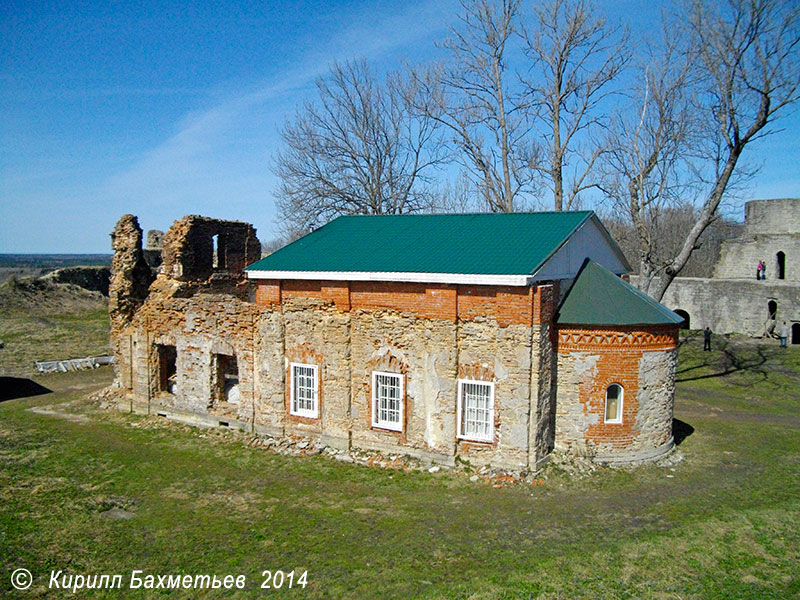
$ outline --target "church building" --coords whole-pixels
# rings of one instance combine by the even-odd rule
[[[626,282],[630,265],[593,211],[548,213],[360,216],[340,217],[263,259],[253,227],[244,223],[189,216],[175,222],[164,238],[160,265],[155,274],[143,259],[141,230],[134,215],[122,216],[115,229],[110,306],[119,407],[207,426],[233,427],[262,434],[309,438],[339,449],[377,450],[447,465],[457,460],[515,471],[536,471],[554,449],[591,457],[600,462],[637,462],[655,459],[671,451],[675,369],[680,318]]]

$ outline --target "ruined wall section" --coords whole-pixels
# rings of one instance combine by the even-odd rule
[[[133,382],[134,410],[145,413],[202,417],[194,420],[202,424],[219,425],[220,421],[231,425],[252,423],[254,412],[256,357],[255,335],[261,312],[252,304],[227,295],[199,294],[191,298],[174,297],[157,295],[148,299],[131,324],[135,376]],[[235,358],[238,375],[238,396],[233,403],[226,400],[216,370],[221,357]],[[161,378],[161,353],[163,347],[174,347],[176,351],[176,376],[174,386],[164,390]]]
[[[135,216],[126,214],[119,221],[112,235],[114,253],[109,291],[109,308],[112,325],[111,338],[117,367],[115,382],[118,387],[132,392],[131,408],[149,411],[156,405],[189,412],[200,410],[201,396],[219,397],[227,379],[232,387],[235,379],[220,372],[224,364],[238,365],[238,370],[253,369],[255,311],[249,300],[255,290],[244,278],[245,262],[260,256],[260,247],[253,228],[248,224],[190,216],[175,222],[163,239],[161,252],[165,265],[155,279],[142,251],[142,231]],[[159,361],[164,361],[159,346],[170,346],[176,349],[182,389],[153,404],[154,397],[164,395],[164,382],[158,380]],[[252,421],[253,376],[241,381],[236,391],[250,402],[250,407],[214,405],[208,399],[206,409],[223,417],[241,419],[249,409],[248,421]],[[207,355],[214,357],[211,362],[204,361]]]
[[[591,457],[604,462],[634,462],[651,459],[666,453],[672,446],[672,409],[674,401],[674,377],[677,352],[677,328],[672,326],[642,327],[560,326],[558,336],[558,383],[555,445],[558,450]],[[623,390],[621,423],[607,423],[604,418],[606,391],[611,384],[620,384]]]
[[[175,222],[164,237],[162,253],[163,265],[162,271],[168,277],[180,282],[209,280],[212,276],[226,274],[240,278],[245,266],[261,258],[261,247],[256,235],[255,228],[246,223],[235,221],[223,221],[194,215],[190,215]]]
[[[142,230],[135,215],[125,214],[117,223],[111,235],[114,254],[112,259],[111,274],[109,285],[109,312],[113,328],[115,324],[119,327],[131,319],[148,294],[148,289],[153,280],[153,276],[143,257],[142,244]]]
[[[131,366],[134,362],[130,337],[123,334],[147,296],[153,276],[143,257],[142,246],[142,230],[135,215],[127,214],[120,218],[111,234],[112,248],[114,250],[108,287],[110,327],[110,343],[114,358],[115,383],[118,387],[131,388],[134,375]]]

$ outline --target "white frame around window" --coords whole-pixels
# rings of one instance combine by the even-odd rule
[[[296,416],[311,418],[319,418],[319,369],[318,365],[299,363],[290,363],[290,414]],[[296,407],[296,399],[301,404],[311,404],[311,409],[306,406],[300,408]],[[307,379],[303,382],[296,382],[297,376]],[[302,389],[301,398],[297,398],[297,389]],[[306,370],[311,372],[300,372],[300,370]],[[309,386],[309,377],[311,386]]]
[[[372,376],[372,426],[378,428],[401,432],[403,430],[404,416],[404,377],[401,373],[396,373],[377,371],[373,371]],[[391,387],[397,387],[398,393],[397,398],[391,398],[387,396],[384,399],[388,401],[397,399],[398,405],[396,409],[389,406],[382,407],[380,403],[381,400],[379,392],[379,377],[386,378],[396,381],[396,385]],[[397,413],[398,421],[389,420],[385,418],[381,419],[381,412],[385,415],[392,413]]]
[[[606,387],[604,401],[603,411],[604,423],[613,424],[622,424],[624,393],[624,387],[618,383],[611,383]],[[614,386],[619,387],[619,394],[617,398],[617,417],[614,419],[607,419],[608,411],[608,391]]]
[[[495,386],[494,382],[466,379],[458,379],[458,403],[457,408],[458,438],[471,441],[488,442],[494,442],[494,406]],[[470,407],[465,414],[465,386],[474,386],[467,392],[475,392],[479,388],[486,388],[488,392],[488,407]],[[464,417],[473,424],[465,428]],[[486,413],[486,419],[479,419],[479,413]]]

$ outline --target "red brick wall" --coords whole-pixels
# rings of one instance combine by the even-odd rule
[[[258,284],[256,292],[256,304],[261,306],[270,307],[281,304],[281,282],[276,280],[260,280]]]
[[[340,309],[346,311],[350,310],[350,290],[347,282],[300,280],[289,280],[281,282],[281,296],[282,300],[293,298],[315,298],[334,303]]]
[[[432,284],[389,282],[350,282],[351,307],[355,309],[390,309],[414,314],[422,318],[434,318],[455,321],[456,313],[456,287],[443,284]]]
[[[558,328],[558,353],[564,355],[575,351],[599,356],[596,364],[597,372],[593,378],[585,378],[580,384],[579,399],[588,415],[597,415],[597,423],[588,426],[585,440],[598,444],[607,444],[619,449],[629,446],[640,432],[635,427],[638,410],[639,362],[645,352],[671,350],[677,347],[678,327],[670,325],[647,327],[565,326]],[[604,423],[605,396],[607,387],[615,382],[623,387],[622,423]]]
[[[480,316],[494,317],[502,327],[514,324],[524,324],[530,326],[532,322],[534,289],[527,287],[464,285],[458,285],[458,318],[468,321]]]
[[[494,318],[502,328],[516,323],[530,326],[550,319],[555,309],[556,296],[553,286],[526,287],[434,284],[391,282],[348,282],[289,280],[281,281],[265,280],[258,283],[256,301],[260,306],[273,307],[290,298],[314,298],[333,303],[341,310],[362,309],[387,309],[414,314],[421,318],[445,319],[455,323],[455,319],[471,320],[477,317]]]

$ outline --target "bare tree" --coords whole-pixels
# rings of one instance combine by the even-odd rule
[[[508,67],[508,47],[516,32],[520,0],[462,0],[461,24],[442,45],[450,54],[450,61],[434,66],[423,73],[413,72],[418,86],[414,101],[419,111],[444,127],[449,134],[449,141],[455,149],[454,156],[465,168],[479,190],[489,210],[496,212],[511,212],[524,206],[533,191],[535,148],[529,141],[530,124],[524,98],[517,86],[516,76]]]
[[[333,64],[328,76],[317,81],[318,101],[307,103],[292,122],[286,124],[281,131],[284,147],[275,158],[274,171],[280,180],[277,205],[285,234],[289,236],[315,228],[342,214],[396,214],[429,210],[431,201],[427,172],[441,160],[433,142],[435,122],[414,117],[405,101],[407,94],[398,76],[390,77],[384,85],[380,84],[365,61]]]
[[[674,247],[675,239],[684,239],[688,231],[674,231],[675,215],[690,215],[693,224],[694,214],[687,202],[693,175],[692,152],[697,142],[694,132],[698,129],[689,88],[689,69],[673,38],[667,37],[666,46],[636,68],[638,82],[631,96],[631,102],[613,116],[604,141],[605,150],[600,161],[602,176],[601,188],[613,204],[615,211],[631,225],[631,233],[635,235],[639,288],[648,293],[653,282],[673,259],[679,248],[670,253],[665,251],[667,245]]]
[[[437,188],[437,198],[433,208],[434,212],[457,214],[457,213],[480,212],[491,209],[482,203],[483,197],[475,188],[475,184],[467,173],[462,172],[455,180],[446,182]]]
[[[671,28],[680,34],[682,46],[680,54],[672,47],[664,54],[659,67],[645,69],[643,92],[635,112],[629,113],[628,121],[618,120],[608,142],[611,148],[604,161],[607,168],[604,187],[637,230],[640,287],[659,300],[699,246],[704,232],[718,217],[718,208],[737,182],[750,174],[740,160],[747,145],[771,133],[770,124],[798,99],[800,31],[800,13],[797,6],[773,0],[725,0],[719,3],[690,0],[686,14],[680,14]],[[653,244],[668,223],[662,223],[665,211],[688,205],[693,207],[694,223],[679,234],[679,241],[667,253]]]
[[[713,220],[735,174],[740,171],[739,160],[747,145],[771,133],[770,126],[781,113],[798,100],[798,88],[800,84],[800,6],[794,3],[771,0],[727,0],[717,3],[692,0],[688,14],[682,20],[686,25],[690,43],[687,54],[698,88],[696,108],[707,128],[700,132],[707,143],[702,156],[711,166],[707,189],[703,196],[696,222],[687,235],[679,251],[661,272],[657,284],[651,285],[650,294],[659,301],[670,284],[687,263],[702,234]]]
[[[594,7],[585,0],[549,0],[542,3],[534,3],[533,18],[525,33],[526,52],[532,63],[526,79],[529,93],[545,143],[538,170],[544,175],[553,194],[555,210],[572,209],[582,192],[597,185],[591,177],[595,164],[602,151],[602,146],[591,139],[605,124],[604,112],[599,109],[608,96],[620,90],[613,85],[630,58],[626,33],[607,27],[604,19],[595,15]],[[565,170],[573,170],[565,191]]]

